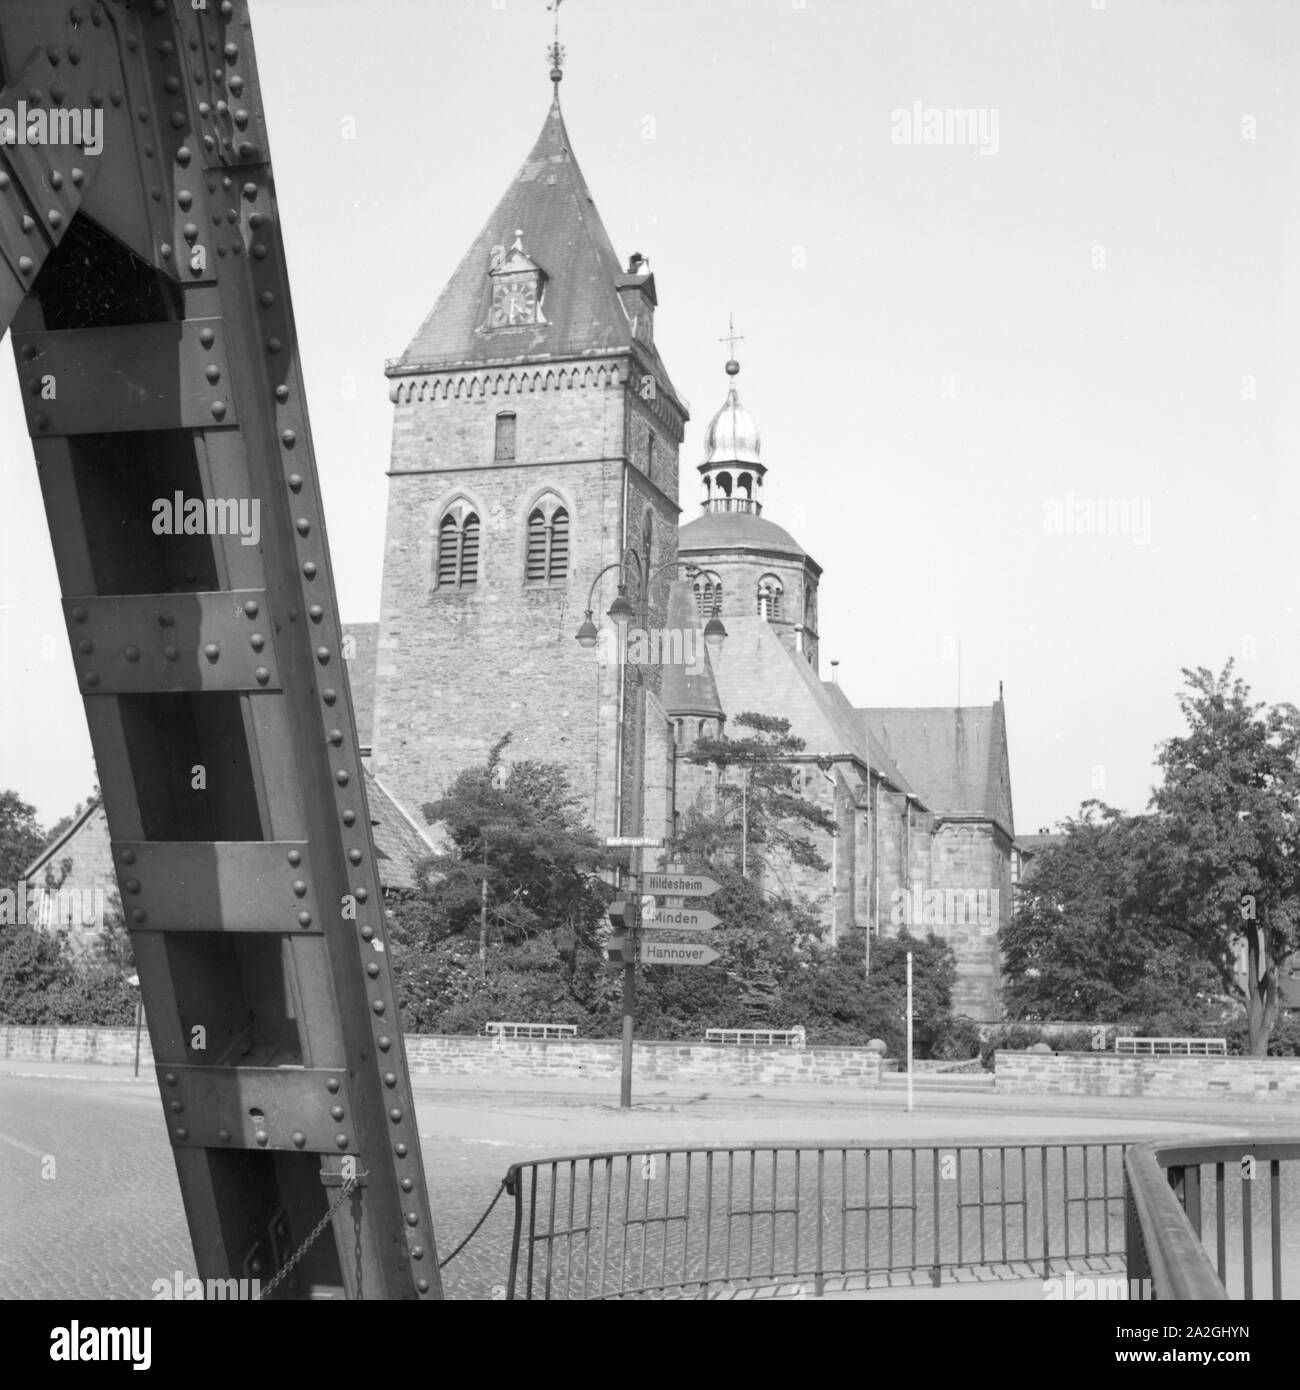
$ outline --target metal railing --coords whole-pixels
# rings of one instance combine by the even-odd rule
[[[577,1026],[569,1024],[527,1023],[489,1021],[484,1026],[484,1031],[487,1035],[499,1038],[551,1039],[575,1038],[577,1033]]]
[[[655,1149],[567,1157],[514,1164],[505,1179],[516,1209],[507,1299],[551,1299],[683,1296],[709,1299],[753,1288],[795,1285],[820,1297],[828,1279],[863,1278],[869,1284],[924,1281],[935,1286],[962,1271],[982,1277],[1044,1277],[1074,1267],[1119,1269],[1124,1251],[1123,1141],[1099,1139],[1084,1142],[805,1145],[769,1144],[698,1149]]]
[[[1123,1036],[1115,1038],[1114,1049],[1117,1054],[1145,1056],[1227,1056],[1227,1041],[1223,1038],[1143,1038]]]
[[[1283,1299],[1284,1284],[1293,1291],[1300,1288],[1300,1161],[1300,1138],[1268,1142],[1160,1143],[1130,1146],[1125,1159],[1125,1183],[1128,1275],[1133,1296],[1172,1300],[1254,1299],[1256,1286],[1268,1283],[1271,1299]],[[1207,1188],[1212,1192],[1213,1233],[1205,1231],[1203,1206]],[[1266,1239],[1256,1243],[1256,1225],[1266,1228]]]
[[[801,1025],[792,1029],[767,1030],[763,1029],[706,1029],[705,1043],[745,1045],[758,1045],[803,1047],[806,1043],[806,1031]]]

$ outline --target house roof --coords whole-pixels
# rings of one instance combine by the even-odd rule
[[[573,152],[557,97],[552,103],[535,144],[400,359],[389,367],[390,375],[416,369],[520,361],[567,359],[635,350],[646,358],[660,390],[680,401],[653,346],[633,338],[632,325],[619,294],[619,283],[632,283],[617,256]],[[545,277],[540,308],[546,322],[507,328],[487,328],[493,288],[490,273],[493,247],[510,248],[518,236],[528,259],[539,267]]]
[[[103,816],[102,800],[92,797],[66,828],[48,842],[24,871],[23,876],[24,881],[32,881],[58,853],[82,828],[97,812]]]
[[[381,884],[386,888],[410,889],[417,886],[416,865],[436,851],[433,842],[401,805],[367,767],[365,771],[367,796]]]
[[[888,753],[902,767],[931,808],[939,815],[973,816],[1001,822],[1011,834],[1010,807],[1004,795],[1002,773],[1006,758],[1006,732],[1002,701],[988,707],[872,708],[857,711],[867,730],[877,736]]]

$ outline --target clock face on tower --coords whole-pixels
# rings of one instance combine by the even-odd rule
[[[502,327],[535,323],[537,319],[537,288],[535,276],[499,280],[494,286],[491,313],[491,326]]]

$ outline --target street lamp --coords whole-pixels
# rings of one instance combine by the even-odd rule
[[[626,561],[615,561],[603,568],[592,580],[583,622],[574,637],[585,650],[596,646],[600,635],[592,619],[595,588],[606,573],[619,570],[618,592],[606,615],[618,626],[618,666],[619,688],[616,767],[621,767],[626,740],[626,710],[622,693],[625,676],[628,627],[635,619],[644,622],[652,583],[669,569],[685,568],[688,577],[701,573],[698,567],[673,560],[651,572],[643,561],[638,561],[635,572],[637,580],[636,605],[627,597]],[[630,1108],[636,992],[636,965],[639,921],[628,933],[624,962],[622,998],[622,1040],[620,1108]],[[637,683],[636,718],[631,774],[633,790],[633,825],[644,828],[643,800],[646,687],[643,680]],[[716,608],[704,630],[704,642],[716,655],[727,635]],[[633,847],[631,898],[636,904],[641,902],[642,848]],[[616,800],[616,830],[622,831],[621,794]]]

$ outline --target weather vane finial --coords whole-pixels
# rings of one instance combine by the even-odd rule
[[[729,316],[729,333],[717,341],[727,342],[729,347],[729,359],[726,365],[726,370],[729,375],[734,377],[739,371],[739,365],[735,358],[734,349],[735,342],[744,340],[743,335],[737,335],[734,330],[734,311]]]
[[[553,42],[548,49],[548,54],[551,64],[550,79],[556,87],[556,94],[558,97],[558,85],[563,75],[562,71],[565,54],[565,50],[559,41],[558,21],[560,4],[563,0],[550,0],[546,9],[554,14],[554,35]]]

